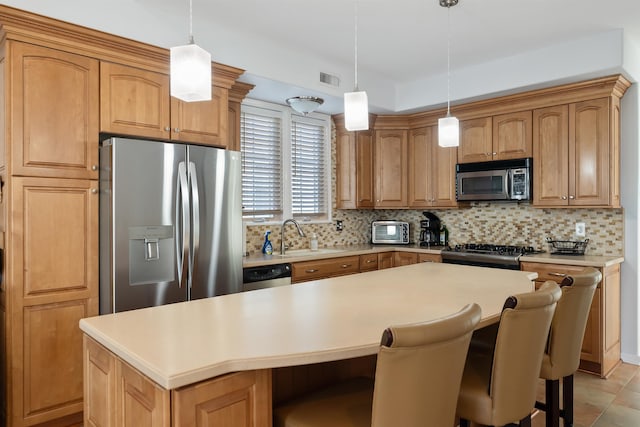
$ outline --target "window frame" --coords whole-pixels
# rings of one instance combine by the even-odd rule
[[[311,113],[305,116],[294,111],[287,106],[249,98],[245,98],[241,105],[241,112],[263,110],[269,115],[276,113],[280,114],[281,126],[281,185],[283,189],[282,200],[282,216],[263,220],[243,216],[243,222],[247,225],[268,225],[281,224],[285,219],[294,218],[301,223],[312,224],[332,223],[333,200],[332,193],[332,168],[333,170],[331,151],[332,136],[331,119],[329,115],[321,113]],[[303,122],[311,122],[324,128],[324,144],[322,153],[325,163],[324,173],[325,201],[326,214],[306,217],[298,215],[294,216],[292,212],[292,120],[299,120]]]

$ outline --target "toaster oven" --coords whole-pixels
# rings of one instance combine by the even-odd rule
[[[373,221],[371,225],[371,242],[374,244],[409,244],[410,231],[408,222],[397,221],[393,220],[381,220],[377,221]]]

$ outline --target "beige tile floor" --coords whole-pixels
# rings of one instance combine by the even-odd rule
[[[623,363],[615,369],[607,380],[586,373],[578,372],[574,379],[574,427],[640,427],[640,366]],[[533,417],[532,427],[544,427],[544,413],[540,412]],[[544,400],[544,384],[541,380],[539,387],[538,400]]]

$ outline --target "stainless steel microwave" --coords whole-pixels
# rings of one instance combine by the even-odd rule
[[[371,242],[374,244],[409,244],[410,233],[409,232],[409,223],[400,221],[390,220],[380,220],[378,221],[373,221],[371,227]]]
[[[456,165],[456,196],[458,201],[489,201],[494,200],[517,201],[531,200],[531,173],[532,159],[528,158],[507,160],[460,164]]]

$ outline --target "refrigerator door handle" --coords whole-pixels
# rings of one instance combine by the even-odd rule
[[[189,162],[189,175],[191,186],[191,198],[192,206],[191,206],[193,234],[193,249],[190,255],[190,261],[189,268],[190,274],[189,287],[192,287],[192,278],[195,266],[195,262],[199,248],[200,240],[200,220],[199,215],[200,211],[199,204],[199,194],[198,183],[195,164],[193,162]]]
[[[178,272],[178,283],[180,289],[186,280],[187,271],[185,264],[189,258],[189,243],[190,235],[189,231],[190,227],[189,208],[189,196],[187,174],[185,162],[180,162],[178,166],[176,205],[176,229],[181,224],[181,231],[179,231],[176,240],[176,257]]]

